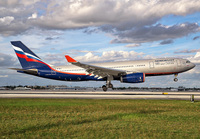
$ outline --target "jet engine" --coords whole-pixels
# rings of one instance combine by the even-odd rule
[[[123,83],[141,83],[145,81],[145,74],[143,73],[131,73],[133,74],[129,74],[121,76],[120,81]]]

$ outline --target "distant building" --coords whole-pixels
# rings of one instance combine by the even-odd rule
[[[170,91],[177,92],[179,90],[176,88],[171,88]]]
[[[31,88],[23,87],[17,87],[13,90],[33,90]]]
[[[185,91],[185,87],[181,86],[179,86],[178,89],[178,91]]]
[[[58,86],[53,89],[54,90],[74,90],[76,88],[68,87]]]
[[[6,88],[4,87],[0,87],[0,90],[6,90]]]

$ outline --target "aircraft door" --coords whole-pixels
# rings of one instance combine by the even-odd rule
[[[51,75],[56,75],[56,71],[52,70],[51,71]]]
[[[177,66],[180,67],[181,66],[181,62],[180,59],[177,59],[176,62],[177,62]]]
[[[149,63],[149,67],[150,69],[154,68],[154,61],[150,61]]]

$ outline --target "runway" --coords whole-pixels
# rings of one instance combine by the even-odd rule
[[[200,100],[200,92],[144,92],[122,91],[107,91],[109,92],[98,91],[94,92],[94,91],[50,91],[37,91],[33,90],[27,91],[11,91],[1,90],[0,93],[0,98],[43,98],[62,99],[152,99],[171,100],[191,100],[192,95],[193,95],[195,100]]]

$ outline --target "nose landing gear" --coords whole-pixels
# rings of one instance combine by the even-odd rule
[[[179,74],[174,74],[174,78],[175,76],[174,81],[177,82],[179,80],[176,78],[178,75]]]

